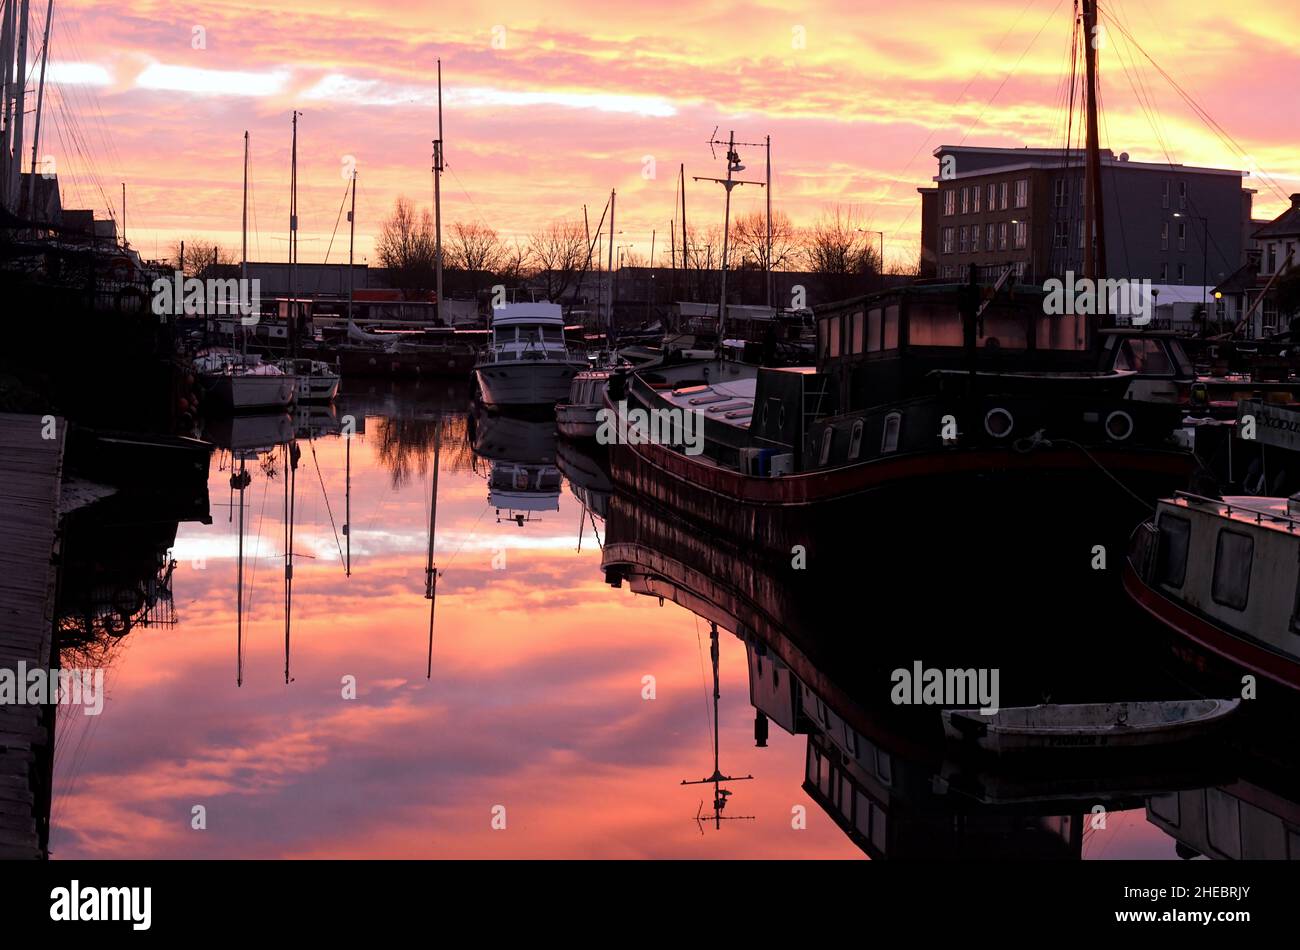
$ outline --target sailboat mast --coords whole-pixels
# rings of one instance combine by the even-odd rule
[[[349,327],[353,320],[354,288],[354,251],[355,229],[355,195],[357,172],[354,166],[352,171],[351,194],[351,206],[348,217],[349,225],[349,267],[348,308],[347,315]]]
[[[53,0],[48,0],[43,39],[41,64],[33,131],[31,170],[28,185],[28,218],[35,218],[34,196],[40,129],[43,105],[43,99],[53,5]],[[20,160],[15,152],[14,160],[16,164]]]
[[[296,276],[298,223],[297,204],[297,119],[301,113],[294,109],[292,116],[291,175],[289,254],[290,276],[290,299],[287,318],[288,324],[287,328],[290,358],[297,358],[297,287]]]
[[[771,151],[770,134],[765,137],[766,155],[766,251],[765,259],[766,263],[765,283],[766,287],[766,304],[769,309],[773,306],[774,290],[772,280],[772,208],[771,167]]]
[[[6,170],[10,177],[8,192],[15,210],[17,210],[21,180],[21,161],[25,104],[28,29],[29,23],[29,0],[22,0],[18,14],[17,35],[17,48],[14,78],[14,86],[15,106],[13,111],[12,152],[5,158],[10,164]],[[16,0],[10,0],[12,7]]]
[[[242,199],[241,232],[241,279],[247,288],[248,212],[249,133],[246,129],[244,136],[243,186]],[[247,325],[241,313],[237,318],[239,319],[243,360],[247,362]]]
[[[606,347],[612,351],[612,343],[614,320],[614,265],[615,225],[615,208],[616,190],[611,188],[607,284],[608,282],[608,306],[606,324]]]
[[[426,678],[431,679],[432,665],[434,619],[436,604],[436,594],[437,572],[434,555],[436,538],[436,520],[441,442],[442,420],[439,416],[435,421],[434,450],[434,462],[431,491],[429,539],[426,564],[426,598],[430,600],[428,651]]]
[[[1097,47],[1100,41],[1098,35],[1098,0],[1082,0],[1087,91],[1086,100],[1086,160],[1084,262],[1084,276],[1091,280],[1105,279],[1105,235],[1101,186],[1101,168],[1098,121]]]
[[[245,513],[245,490],[247,482],[246,467],[246,460],[241,457],[241,466],[238,478],[239,490],[239,511],[237,573],[237,686],[242,687],[243,669],[243,615],[244,535]]]
[[[729,216],[733,166],[737,164],[733,130],[729,134],[727,161],[727,177],[725,181],[724,226],[720,285],[720,307],[718,317],[718,335],[717,352],[720,359],[722,355],[725,335],[727,283],[729,248]]]
[[[442,322],[446,322],[443,307],[443,263],[440,196],[440,179],[443,168],[443,129],[442,106],[441,63],[439,58],[437,62],[438,103],[438,137],[434,142],[433,167],[434,179],[435,255],[435,297],[438,316]]]

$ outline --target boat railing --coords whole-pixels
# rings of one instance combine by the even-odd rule
[[[1243,512],[1254,515],[1256,524],[1261,524],[1267,520],[1286,524],[1288,532],[1294,531],[1300,524],[1300,518],[1287,512],[1280,512],[1232,502],[1222,498],[1214,498],[1180,490],[1175,493],[1175,498],[1181,498],[1200,503],[1223,507],[1225,515],[1230,516],[1235,512]]]

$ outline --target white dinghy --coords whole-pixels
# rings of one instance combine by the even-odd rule
[[[1166,701],[1055,705],[1005,708],[991,715],[982,715],[978,709],[945,709],[942,713],[946,737],[996,753],[1081,749],[1113,749],[1160,746],[1195,739],[1239,709],[1240,699],[1191,699]]]

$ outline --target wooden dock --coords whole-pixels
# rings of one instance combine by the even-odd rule
[[[53,419],[53,439],[41,416],[0,414],[0,668],[16,669],[21,660],[28,670],[49,667],[52,651],[59,499],[65,439],[65,420]],[[48,845],[48,823],[52,769],[54,706],[10,705],[0,705],[0,858],[45,858]]]

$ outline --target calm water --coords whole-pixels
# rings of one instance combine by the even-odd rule
[[[719,638],[719,747],[722,772],[754,779],[732,782],[721,828],[694,820],[712,814],[712,786],[681,786],[714,772],[709,622],[679,604],[608,584],[600,546],[609,541],[608,500],[593,460],[566,455],[564,471],[589,474],[548,487],[557,448],[549,425],[473,417],[464,393],[438,386],[396,395],[361,391],[341,396],[335,411],[296,429],[301,453],[294,494],[294,567],[288,685],[284,617],[284,447],[292,427],[273,419],[240,420],[205,433],[218,444],[208,476],[211,523],[181,522],[171,545],[174,622],[138,626],[119,639],[98,637],[84,652],[106,667],[108,698],[102,716],[60,715],[50,849],[55,857],[864,857],[862,848],[803,787],[810,739],[771,724],[767,747],[756,747],[747,644],[725,628]],[[913,765],[887,725],[872,740],[856,739],[877,771],[859,783],[859,825],[899,856],[908,853],[910,813],[921,829],[954,825],[929,766]],[[1065,856],[1173,858],[1175,841],[1149,821],[1140,799],[1109,815],[1105,829],[1084,828],[1081,809],[993,820],[978,809],[965,823],[1064,840]],[[249,477],[245,492],[243,646],[239,654],[237,609],[239,493],[230,484],[242,461]],[[437,588],[430,663],[430,611],[425,572],[435,460]],[[494,465],[502,485],[515,489],[522,525],[488,500]],[[821,668],[823,700],[853,693],[851,672]],[[116,557],[110,530],[97,554],[107,563]],[[358,421],[351,441],[337,431],[346,414]],[[191,828],[195,806],[206,811],[206,830]],[[342,534],[348,497],[349,444],[351,530]],[[150,612],[155,621],[172,619],[165,602]]]

